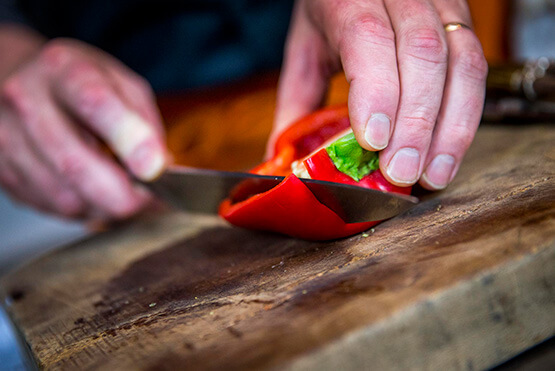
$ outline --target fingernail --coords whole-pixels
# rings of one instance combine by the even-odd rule
[[[137,148],[130,158],[130,167],[137,177],[144,181],[149,181],[153,180],[161,174],[165,167],[166,159],[163,153],[159,150],[153,147],[148,143],[144,143]]]
[[[445,154],[441,154],[436,156],[428,166],[423,176],[425,181],[431,186],[436,189],[441,189],[445,188],[448,184],[451,178],[453,170],[455,166],[455,159],[450,155]]]
[[[403,148],[396,153],[391,160],[387,169],[387,173],[391,179],[398,183],[405,184],[412,184],[417,181],[420,162],[420,154],[416,149],[410,148]]]
[[[127,163],[132,172],[139,178],[144,181],[149,181],[154,179],[162,172],[165,167],[167,160],[164,154],[156,143],[157,139],[157,134],[151,125],[150,125],[139,115],[133,112],[126,112],[114,127],[110,143],[115,153]]]
[[[388,145],[390,132],[391,122],[390,118],[386,115],[381,113],[373,113],[367,123],[365,130],[365,139],[370,146],[377,150],[384,149]]]
[[[133,112],[128,112],[122,116],[114,126],[111,137],[111,144],[115,152],[122,158],[126,158],[136,151],[140,145],[151,138],[156,135],[156,134],[153,128],[137,114]]]

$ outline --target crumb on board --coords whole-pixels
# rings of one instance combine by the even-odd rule
[[[374,233],[375,231],[374,227],[373,229],[372,227],[369,231],[365,232],[363,232],[361,236],[364,238],[370,237],[369,236],[369,235]]]

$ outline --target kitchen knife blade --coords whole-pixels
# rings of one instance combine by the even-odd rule
[[[279,184],[285,178],[281,176],[267,176],[248,173],[220,171],[177,166],[170,166],[162,175],[152,182],[145,183],[153,192],[172,206],[194,213],[217,214],[220,203],[226,198],[232,196],[241,186],[256,184],[257,190],[268,190]],[[383,192],[350,185],[309,179],[300,179],[308,187],[319,201],[323,202],[335,212],[346,222],[351,223],[381,220],[393,217],[409,209],[419,201],[416,197]]]

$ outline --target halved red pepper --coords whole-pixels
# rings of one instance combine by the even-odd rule
[[[292,162],[303,159],[317,149],[329,139],[350,128],[347,105],[341,105],[320,110],[302,118],[282,133],[275,143],[275,157],[254,168],[251,172],[264,175],[282,175],[287,177],[273,189],[241,189],[241,196],[234,195],[234,199],[229,198],[222,203],[219,212],[222,217],[232,224],[240,227],[258,230],[272,231],[308,240],[329,240],[349,236],[365,230],[380,222],[346,223],[333,211],[315,197],[312,193],[291,171]],[[304,164],[312,179],[316,179],[351,184],[384,191],[407,194],[411,191],[410,187],[398,187],[388,182],[378,170],[374,171],[357,181],[337,169],[324,148],[304,160]]]

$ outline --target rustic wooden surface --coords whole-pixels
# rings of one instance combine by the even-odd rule
[[[383,223],[364,234],[326,243],[317,243],[232,228],[216,218],[169,212],[143,217],[46,256],[10,274],[0,284],[2,301],[40,367],[48,369],[220,369],[267,368],[314,369],[358,369],[371,366],[375,369],[482,369],[496,364],[555,334],[555,125],[514,126],[483,126],[452,185],[443,192],[420,194],[422,202],[406,214]],[[271,112],[271,107],[249,107]],[[225,108],[217,107],[221,115],[225,115]],[[266,95],[273,88],[263,87]]]

